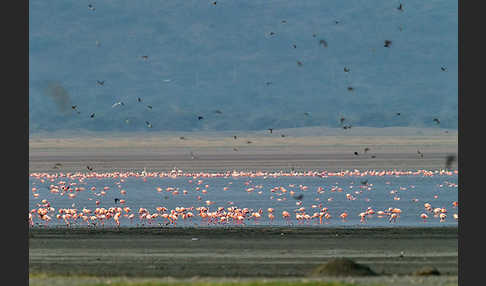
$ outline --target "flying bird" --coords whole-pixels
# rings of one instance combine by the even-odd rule
[[[92,113],[90,116],[90,118],[94,118],[95,114],[96,113]]]
[[[120,101],[121,102],[117,102],[112,105],[112,108],[114,108],[121,105],[122,106],[124,106],[124,103]]]
[[[295,49],[297,47],[296,44],[292,44],[293,48]]]
[[[103,86],[105,81],[101,81],[97,80],[97,85],[102,86]]]
[[[337,20],[334,21],[336,25],[337,24],[340,22]]]
[[[365,181],[361,181],[362,186],[363,185],[367,185],[368,184],[368,180],[363,180]]]
[[[316,36],[315,32],[312,36],[312,37],[316,37]]]
[[[344,72],[348,72],[351,70],[349,68],[345,67],[344,68]]]
[[[437,118],[435,118],[432,120],[438,124],[440,124],[440,120]]]
[[[402,114],[399,112],[395,114],[398,116],[400,116]]]
[[[400,3],[398,8],[397,9],[401,11],[403,11],[403,5]]]
[[[269,35],[271,35],[271,36],[276,34],[274,32],[270,32]]]
[[[236,141],[237,137],[237,136],[233,136],[233,137]]]
[[[216,5],[217,3],[217,1],[215,1],[211,4]]]
[[[446,169],[450,169],[450,168],[452,164],[456,159],[457,158],[453,155],[448,155],[446,158],[446,163],[445,167]]]
[[[273,133],[273,129],[272,128],[268,128],[268,130],[271,132],[269,133]]]
[[[282,139],[283,138],[287,136],[285,134],[281,134]]]
[[[385,40],[384,45],[384,47],[390,47],[392,43],[393,42],[389,40]]]
[[[148,128],[152,128],[152,124],[150,122],[146,121],[145,122]]]
[[[118,198],[114,198],[115,205],[116,204],[121,200]]]
[[[354,89],[354,88],[350,86],[346,89],[349,91],[353,91]]]
[[[304,65],[303,64],[302,62],[298,61],[297,60],[297,65],[300,66]]]
[[[299,194],[299,195],[292,197],[297,200],[302,200],[304,196],[303,194]]]
[[[344,130],[351,129],[352,125],[349,124],[344,126],[343,127]]]
[[[223,112],[219,110],[215,110],[214,113],[218,114],[222,114]]]
[[[142,100],[139,96],[137,100],[139,101],[137,102],[142,102]]]
[[[445,67],[441,67],[442,72],[443,71],[447,71],[447,68]]]
[[[89,166],[86,166],[89,171],[93,171],[93,168]]]
[[[354,152],[354,155],[358,156],[360,154],[358,152]]]
[[[95,11],[95,7],[91,4],[88,4],[88,9],[92,11]]]
[[[319,44],[323,45],[324,47],[328,47],[328,46],[327,42],[323,39],[322,38],[319,42]]]
[[[193,160],[198,159],[200,158],[195,155],[194,154],[192,151],[190,153],[192,161]]]
[[[149,109],[152,109],[152,106],[151,105],[147,105],[148,110]]]
[[[267,87],[268,86],[272,84],[272,82],[266,82]]]
[[[198,120],[201,120],[205,118],[202,116],[198,116]]]
[[[305,117],[306,116],[310,116],[310,113],[308,112],[304,112]]]
[[[417,152],[420,156],[422,159],[424,155],[423,154],[420,150],[417,150]]]
[[[282,20],[282,21],[280,22],[284,24],[288,22],[286,20]]]

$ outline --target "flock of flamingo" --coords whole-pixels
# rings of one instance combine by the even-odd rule
[[[185,225],[244,225],[249,221],[256,224],[263,220],[270,224],[279,216],[291,225],[294,219],[301,225],[320,224],[329,224],[334,217],[346,222],[350,212],[333,212],[316,197],[310,211],[302,205],[303,192],[309,191],[309,186],[289,184],[289,188],[299,188],[300,194],[283,186],[269,188],[271,198],[278,202],[286,200],[289,195],[297,201],[295,210],[284,210],[278,213],[273,207],[253,209],[249,208],[240,208],[230,201],[227,206],[213,206],[215,202],[208,200],[204,201],[202,196],[208,193],[209,185],[204,182],[207,178],[246,178],[245,191],[249,193],[255,192],[261,195],[264,191],[263,185],[251,185],[251,178],[306,177],[337,177],[353,176],[357,177],[384,176],[420,176],[425,177],[458,175],[458,170],[425,170],[405,171],[393,170],[383,171],[369,170],[365,171],[349,170],[334,172],[318,171],[294,172],[242,172],[232,171],[217,173],[185,173],[181,170],[173,170],[169,172],[144,172],[68,173],[30,173],[33,183],[49,184],[49,193],[73,199],[81,192],[89,192],[96,197],[87,199],[94,200],[95,208],[76,209],[74,201],[70,208],[54,208],[48,200],[41,197],[40,190],[35,186],[31,188],[33,202],[38,201],[28,214],[29,226],[48,227],[51,222],[57,225],[99,227],[104,227],[106,223],[120,228],[122,217],[132,225],[142,226],[151,225],[161,225],[177,226],[178,223]],[[140,178],[144,183],[150,178],[187,178],[188,182],[197,185],[193,191],[198,193],[197,199],[200,206],[167,208],[163,206],[157,206],[151,211],[142,207],[132,210],[124,197],[128,193],[122,186],[126,179],[131,177]],[[369,207],[356,213],[363,225],[371,218],[385,219],[390,223],[396,223],[403,211],[399,208],[393,207],[378,210]],[[115,179],[120,197],[115,199],[115,206],[105,208],[100,206],[101,198],[109,192],[116,192],[106,185],[98,190],[95,186],[85,187],[87,179],[105,179]],[[425,222],[434,218],[441,222],[446,221],[450,208],[433,206],[430,202],[425,202],[423,212],[418,216]],[[345,193],[346,200],[356,200],[356,196],[372,187],[366,180],[361,182],[354,193]],[[156,187],[154,191],[160,193],[164,192],[176,196],[181,193],[178,187]],[[317,194],[326,192],[335,193],[344,193],[342,187],[334,186],[325,190],[322,186],[316,189]],[[451,201],[449,206],[455,211],[451,217],[458,222],[458,201]],[[391,191],[395,201],[400,199],[396,191]],[[446,181],[447,186],[457,188],[457,184]],[[224,186],[221,191],[228,191],[230,187]],[[190,191],[183,189],[182,194],[187,195]],[[418,198],[412,200],[418,203]],[[333,198],[328,198],[329,203]]]

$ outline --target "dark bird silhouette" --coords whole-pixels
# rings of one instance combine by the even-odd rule
[[[148,128],[152,128],[152,124],[150,122],[146,121],[145,122]]]
[[[344,72],[350,72],[350,69],[346,67],[344,67]]]
[[[304,196],[303,194],[299,194],[299,195],[292,197],[297,200],[302,200]]]
[[[367,185],[368,184],[368,180],[363,180],[365,181],[361,181],[362,186],[363,185]]]
[[[93,171],[93,168],[89,166],[87,166],[87,168],[89,171]]]
[[[222,114],[223,112],[219,110],[215,110],[214,113],[218,114]]]
[[[287,136],[285,134],[281,134],[282,139],[283,138]]]
[[[424,155],[423,154],[420,150],[417,150],[417,154],[419,154],[422,159]]]
[[[403,11],[403,5],[400,3],[398,8],[397,9],[401,11]]]
[[[390,47],[392,43],[393,42],[389,40],[385,40],[384,45],[384,47]]]
[[[282,20],[282,21],[280,22],[284,24],[288,22],[286,20]]]
[[[354,155],[358,156],[360,154],[358,152],[354,152]]]
[[[88,9],[92,11],[95,11],[95,7],[91,4],[88,4]]]
[[[101,81],[97,80],[97,85],[102,86],[103,86],[105,81]]]
[[[297,46],[294,44],[292,44],[293,48],[295,49]]]
[[[251,141],[247,141],[247,145],[248,144],[254,143]]]
[[[371,158],[376,158],[376,156],[374,155],[372,155]]]
[[[339,21],[337,20],[333,21],[336,23],[334,24],[339,24]]]
[[[343,128],[344,130],[351,129],[352,125],[348,124],[349,125],[344,125]]]
[[[271,132],[269,133],[273,133],[273,129],[272,128],[268,128],[268,130]]]
[[[398,112],[398,113],[395,114],[398,116],[400,116],[402,114]]]
[[[312,37],[316,37],[316,36],[315,32],[312,36]]]
[[[440,124],[440,120],[437,118],[435,118],[432,120],[438,124]]]
[[[304,65],[303,64],[302,62],[298,61],[297,60],[297,65],[300,66]]]
[[[215,1],[211,4],[216,5],[217,3],[217,1]]]
[[[236,141],[237,137],[237,136],[233,136],[233,137]]]
[[[118,198],[114,198],[115,205],[116,204],[121,200]]]
[[[328,46],[327,42],[323,39],[322,38],[319,42],[319,44],[325,46],[323,47],[328,47]]]
[[[274,32],[270,32],[269,35],[271,35],[271,36],[276,34]]]
[[[198,116],[198,120],[201,120],[205,118],[202,116]]]
[[[447,71],[447,68],[445,67],[441,67],[442,72],[443,71]]]
[[[272,84],[272,82],[266,82],[267,87],[268,86]]]
[[[445,169],[450,169],[452,164],[456,159],[457,158],[453,155],[448,155],[446,158]]]
[[[354,88],[350,86],[350,87],[347,88],[348,91],[353,91],[354,89]]]
[[[142,100],[139,96],[137,99],[138,102],[142,102]]]
[[[90,118],[94,118],[95,114],[96,113],[92,113],[90,116]]]
[[[148,110],[149,109],[150,109],[154,108],[150,105],[147,105]]]
[[[310,116],[310,113],[308,112],[304,112],[305,117],[306,116]]]
[[[78,105],[73,105],[72,108],[74,110],[76,110],[77,106]]]

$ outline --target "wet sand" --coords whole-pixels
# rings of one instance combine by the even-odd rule
[[[29,231],[29,273],[69,274],[102,276],[155,277],[173,277],[178,278],[201,277],[309,277],[311,270],[335,257],[347,257],[366,265],[382,276],[399,275],[410,275],[424,266],[434,266],[445,276],[458,276],[458,227],[416,228],[401,227],[395,228],[323,228],[301,227],[229,227],[227,228],[120,228],[94,229],[80,228],[76,229],[56,228],[46,229],[34,228]],[[404,258],[399,256],[403,250]]]
[[[358,128],[352,135],[340,134],[338,130],[332,129],[325,131],[331,135],[324,135],[314,130],[312,132],[320,135],[307,135],[300,129],[284,131],[288,134],[285,138],[280,137],[281,131],[274,131],[274,134],[252,132],[239,133],[236,140],[232,137],[234,133],[223,132],[213,133],[194,133],[148,134],[140,133],[120,134],[46,135],[31,136],[29,143],[29,172],[85,172],[88,165],[98,172],[119,171],[140,171],[145,168],[149,171],[169,171],[175,167],[188,171],[262,170],[266,171],[283,170],[324,170],[333,171],[345,169],[440,169],[445,167],[445,157],[450,154],[457,155],[458,143],[457,131],[446,134],[435,129],[423,131],[421,135],[414,134],[413,130],[396,128],[386,131],[376,128]],[[63,165],[58,169],[52,169],[57,162]],[[457,169],[457,161],[451,166]],[[417,150],[424,154],[422,158]]]

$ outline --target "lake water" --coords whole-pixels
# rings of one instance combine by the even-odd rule
[[[433,171],[397,174],[390,172],[381,174],[368,172],[332,174],[328,173],[300,174],[221,174],[212,177],[208,174],[155,173],[147,174],[134,173],[80,174],[31,174],[29,179],[30,185],[29,209],[37,211],[32,214],[34,226],[41,225],[53,226],[66,225],[66,221],[72,226],[115,226],[114,218],[90,220],[86,221],[79,215],[67,219],[57,218],[61,209],[75,209],[77,214],[83,214],[83,209],[92,211],[85,216],[91,218],[97,208],[123,208],[119,220],[121,226],[208,226],[248,225],[349,226],[443,226],[457,225],[458,221],[453,216],[458,213],[457,201],[458,197],[458,172],[445,172]],[[242,220],[227,218],[228,208],[241,209],[249,209]],[[176,212],[180,215],[174,223],[160,215],[184,207],[184,211]],[[387,214],[380,216],[376,212],[382,211],[386,213],[392,209],[401,209],[396,221],[390,221],[391,216]],[[445,209],[446,218],[441,219],[423,205],[428,202],[432,209]],[[150,215],[158,213],[158,217],[148,220],[140,217],[139,208],[145,208]],[[204,213],[216,213],[217,217],[210,220],[200,216],[200,207],[208,208]],[[37,213],[38,208],[47,208],[50,221],[42,220]],[[366,215],[365,220],[361,220],[360,213],[366,212],[371,208],[375,213]],[[273,208],[273,221],[268,216],[268,208]],[[291,216],[287,219],[282,216],[282,211],[287,211]],[[429,216],[425,221],[420,216],[423,212]],[[339,216],[345,212],[349,215],[344,220]],[[168,210],[158,211],[156,207],[163,207]],[[296,214],[309,216],[297,219]],[[189,212],[193,213],[193,217],[184,216]],[[252,213],[260,213],[260,218],[255,217]],[[331,216],[326,218],[320,213],[326,213]],[[131,212],[126,212],[125,207],[130,207]],[[129,220],[129,214],[134,214],[133,218]]]

